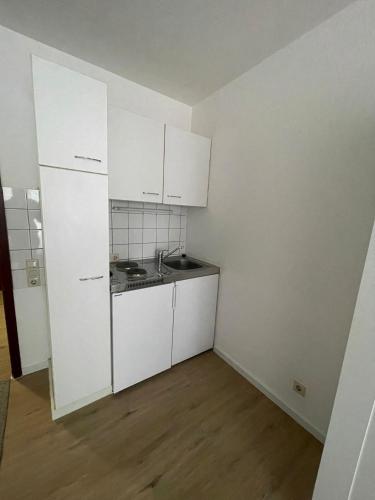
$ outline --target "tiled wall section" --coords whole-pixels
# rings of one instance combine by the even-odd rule
[[[178,246],[182,247],[179,253],[184,253],[186,241],[187,208],[183,207],[149,203],[145,203],[110,200],[109,214],[110,236],[110,255],[117,254],[120,259],[140,259],[151,258],[155,256],[156,249],[172,249]],[[115,207],[119,207],[121,211],[116,210]]]
[[[41,280],[41,285],[45,284],[43,242],[43,233],[40,206],[39,190],[4,187],[3,192],[6,215],[12,272],[13,284],[14,289],[27,288],[26,263],[27,259],[38,259],[40,268]]]
[[[134,259],[151,258],[155,256],[156,249],[172,249],[180,245],[181,249],[178,253],[184,253],[186,244],[186,234],[187,212],[186,207],[157,204],[109,200],[109,249],[110,255],[116,254],[122,259]],[[27,288],[26,263],[27,259],[38,259],[40,268],[41,284],[45,284],[44,256],[43,243],[43,230],[40,206],[40,195],[39,190],[4,187],[3,192],[7,223],[13,282],[14,289]],[[120,207],[120,211],[113,208]]]

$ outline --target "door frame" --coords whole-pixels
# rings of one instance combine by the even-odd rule
[[[4,201],[2,185],[0,176],[0,285],[3,295],[4,308],[7,334],[12,376],[17,378],[22,376],[22,370],[17,326],[13,290],[13,286],[9,247],[7,227]]]

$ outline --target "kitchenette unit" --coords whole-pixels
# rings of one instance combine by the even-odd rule
[[[51,62],[33,56],[32,63],[45,254],[46,278],[51,346],[50,375],[53,418],[57,418],[113,392],[117,392],[169,368],[173,365],[213,347],[219,274],[219,267],[185,256],[186,212],[174,211],[186,206],[207,207],[211,140],[108,104],[106,84]],[[116,232],[118,253],[112,240],[112,214],[108,207],[115,203],[119,214],[124,206],[124,224]],[[130,227],[130,219],[134,221],[135,227]],[[145,227],[146,219],[151,226]]]

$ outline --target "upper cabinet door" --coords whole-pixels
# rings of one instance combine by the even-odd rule
[[[207,206],[208,183],[211,140],[204,137],[168,126],[166,126],[165,139],[164,185],[164,197],[163,202],[169,204],[199,206]]]
[[[109,158],[109,198],[118,199],[162,203],[163,177],[164,135],[164,124],[129,112],[121,108],[111,106],[109,109],[108,122]]]
[[[107,170],[107,88],[106,84],[61,66],[33,56],[32,60],[33,68],[34,94],[39,165],[41,165],[106,174]]]

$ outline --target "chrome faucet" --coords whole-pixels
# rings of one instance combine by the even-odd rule
[[[177,251],[182,249],[182,246],[179,246],[174,249],[169,251],[168,251],[164,249],[160,250],[157,250],[158,271],[159,274],[163,273],[162,272],[162,266],[164,259],[168,257]]]

